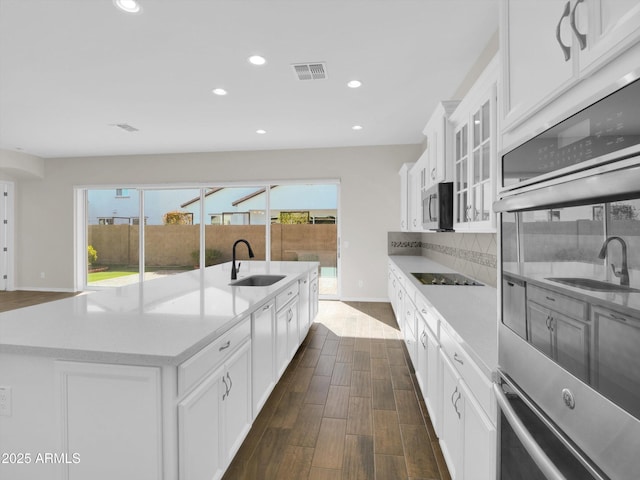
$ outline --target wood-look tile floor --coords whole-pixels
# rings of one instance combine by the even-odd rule
[[[15,291],[0,291],[0,312],[7,311],[38,304],[61,299],[77,295],[79,293],[58,292],[24,291],[17,290]]]
[[[319,313],[308,335],[263,408],[225,475],[224,480],[295,479],[348,479],[385,480],[406,479],[451,480],[422,398],[417,393],[417,383],[389,303],[373,303],[321,301]]]

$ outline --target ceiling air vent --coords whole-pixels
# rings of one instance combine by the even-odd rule
[[[293,64],[292,66],[298,79],[301,80],[319,80],[326,79],[327,75],[326,64],[322,62],[317,62],[313,63]]]
[[[124,123],[120,124],[113,124],[111,125],[122,129],[128,132],[136,132],[140,130],[128,124]]]

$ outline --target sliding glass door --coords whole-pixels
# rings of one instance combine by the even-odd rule
[[[112,188],[86,189],[86,241],[87,286],[92,288],[123,285],[198,268],[202,258],[205,266],[231,261],[234,241],[242,238],[249,242],[257,260],[292,261],[319,261],[319,287],[322,298],[337,298],[339,293],[338,219],[339,183],[297,183],[237,186],[237,185],[185,188]],[[248,259],[248,249],[241,244],[236,250],[238,260]],[[204,244],[204,256],[200,253]]]
[[[87,266],[86,270],[87,286],[92,287],[105,287],[118,286],[139,281],[140,193],[138,189],[122,188],[87,189],[86,222],[87,242],[84,249]]]

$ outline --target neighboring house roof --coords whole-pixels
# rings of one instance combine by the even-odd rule
[[[192,204],[196,203],[200,201],[200,196],[198,196],[180,205],[181,208],[184,208]],[[216,187],[212,189],[205,193],[205,197],[206,197],[224,189],[226,187]]]
[[[241,203],[245,201],[255,197],[266,192],[266,187],[264,187],[260,189],[237,200],[231,203],[234,207]],[[278,186],[279,185],[274,185],[272,186],[271,187],[271,191],[272,190]]]

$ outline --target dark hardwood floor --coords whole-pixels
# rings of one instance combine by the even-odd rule
[[[308,335],[264,407],[225,475],[224,480],[293,479],[341,479],[392,480],[399,479],[450,480],[449,475],[423,401],[416,392],[418,387],[390,305],[386,303],[358,303],[323,301],[317,318]]]
[[[305,340],[266,403],[225,475],[224,480],[296,479],[431,480],[451,480],[424,403],[418,392],[416,379],[389,303],[373,303],[321,301],[320,311]],[[0,312],[69,297],[76,294],[52,292],[0,291]]]

